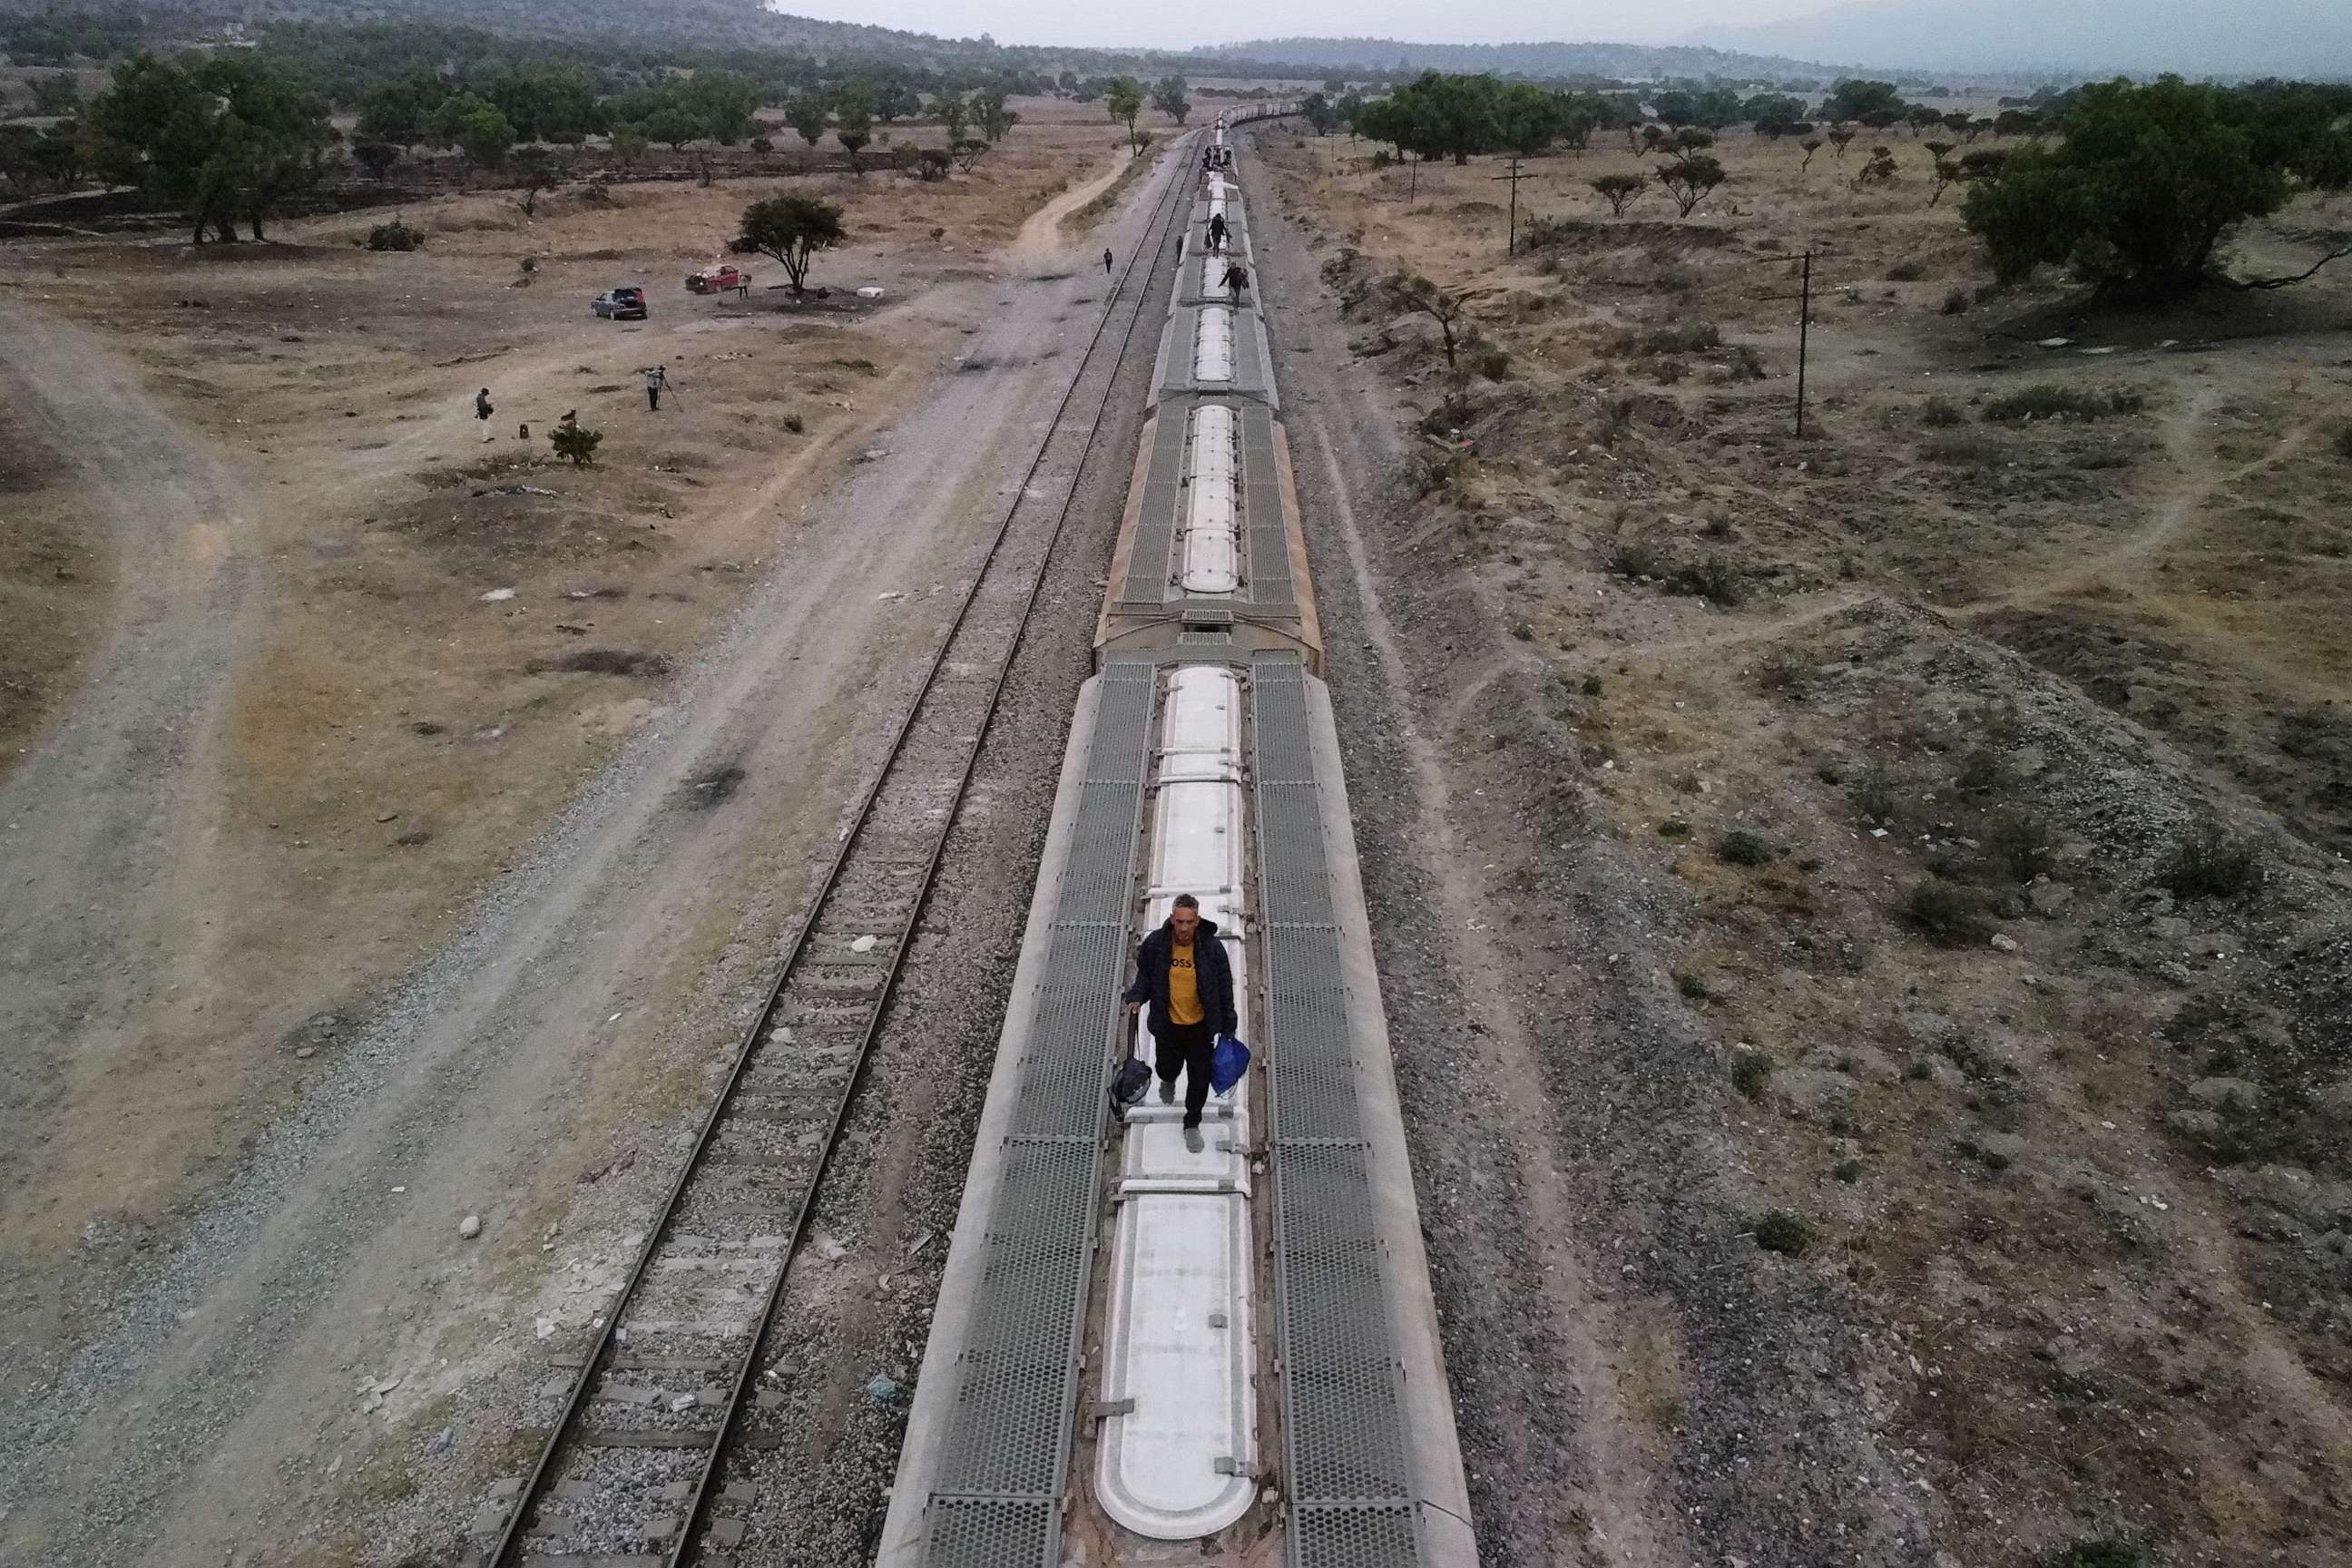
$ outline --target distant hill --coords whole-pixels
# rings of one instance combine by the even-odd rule
[[[1835,74],[1810,59],[1711,47],[1654,47],[1605,43],[1532,42],[1486,45],[1424,43],[1366,37],[1279,37],[1223,45],[1202,53],[1236,60],[1278,60],[1339,73],[1349,70],[1434,69],[1557,79],[1636,79],[1719,77],[1741,80],[1810,81]]]
[[[1866,0],[1786,21],[1739,27],[1711,26],[1691,36],[1694,45],[1865,62],[1877,68],[1958,73],[2010,72],[2072,76],[2181,74],[2193,77],[2352,77],[2352,0]]]

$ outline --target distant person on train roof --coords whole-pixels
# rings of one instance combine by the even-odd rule
[[[1203,1147],[1200,1125],[1210,1089],[1214,1043],[1218,1036],[1238,1034],[1233,973],[1213,922],[1201,918],[1197,899],[1189,893],[1177,895],[1168,920],[1139,944],[1134,981],[1123,996],[1129,1014],[1147,1005],[1161,1103],[1172,1103],[1178,1074],[1185,1078],[1184,1134],[1187,1150],[1197,1152]]]
[[[1223,213],[1212,215],[1207,226],[1208,247],[1213,250],[1220,250],[1223,248],[1228,231],[1226,221]]]

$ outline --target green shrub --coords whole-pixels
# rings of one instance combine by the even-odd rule
[[[1994,861],[2019,883],[2028,883],[2048,869],[2054,847],[2054,835],[2045,821],[2032,813],[2003,816],[1994,823],[1988,838],[1988,848]]]
[[[1970,306],[1970,298],[1967,290],[1960,289],[1953,289],[1948,292],[1941,307],[1941,313],[1948,315],[1965,314]]]
[[[1761,837],[1746,828],[1734,828],[1725,833],[1718,842],[1717,852],[1719,859],[1730,864],[1751,867],[1766,864],[1771,858],[1770,847]]]
[[[1885,275],[1888,281],[1906,282],[1921,280],[1926,275],[1927,268],[1924,261],[1914,258],[1901,261],[1889,268]]]
[[[2173,841],[2158,864],[2154,880],[2184,901],[2205,898],[2233,898],[2260,889],[2266,878],[2261,852],[2252,843],[2229,834],[2218,822],[2209,821],[2195,826]]]
[[[1983,417],[1990,422],[2021,423],[2032,419],[2070,418],[2089,422],[2110,416],[2137,414],[2146,407],[2146,398],[2138,393],[2118,390],[2103,393],[2073,389],[2045,383],[2021,389],[1988,404]]]
[[[1580,690],[1582,695],[1589,697],[1598,697],[1602,693],[1603,684],[1601,678],[1594,674],[1588,674],[1582,679],[1580,685]]]
[[[1757,1225],[1754,1235],[1757,1245],[1765,1250],[1788,1256],[1797,1256],[1804,1251],[1811,1239],[1810,1226],[1802,1216],[1790,1210],[1776,1209],[1768,1213]]]
[[[1633,578],[1663,577],[1668,569],[1668,561],[1654,542],[1643,536],[1618,540],[1611,548],[1607,562],[1608,569],[1614,574]]]
[[[1759,1098],[1773,1069],[1772,1058],[1759,1051],[1743,1050],[1735,1053],[1729,1068],[1729,1077],[1734,1088],[1746,1098],[1752,1100]]]
[[[1641,350],[1644,354],[1654,355],[1696,353],[1714,349],[1721,344],[1720,330],[1714,322],[1689,322],[1652,331],[1642,340]]]
[[[1943,427],[1958,426],[1965,422],[1966,416],[1960,407],[1949,399],[1940,395],[1929,397],[1922,411],[1921,422],[1930,426]]]
[[[575,422],[559,422],[550,432],[550,439],[556,456],[570,462],[577,468],[594,464],[596,449],[603,438],[602,433],[579,425]]]
[[[1706,1000],[1712,994],[1703,979],[1696,973],[1685,972],[1677,975],[1677,983],[1680,993],[1685,998],[1696,1001]]]
[[[1857,810],[1866,820],[1884,823],[1891,819],[1895,809],[1894,786],[1889,771],[1881,763],[1873,761],[1857,776],[1849,789],[1849,796]]]
[[[1932,876],[1914,885],[1906,905],[1910,921],[1937,942],[1949,947],[1981,943],[1989,933],[1984,896],[1974,889]]]
[[[1934,1064],[1927,1058],[1916,1058],[1905,1067],[1903,1078],[1910,1081],[1923,1081],[1931,1080],[1935,1075]]]
[[[1692,830],[1688,822],[1676,818],[1668,818],[1659,823],[1657,830],[1659,836],[1667,838],[1677,839],[1688,837]]]
[[[1743,575],[1722,553],[1711,552],[1699,562],[1677,566],[1667,579],[1670,591],[1690,596],[1703,597],[1718,605],[1731,607],[1742,603],[1746,595]]]
[[[1839,1182],[1851,1184],[1858,1180],[1864,1170],[1863,1163],[1858,1159],[1850,1158],[1840,1163],[1834,1169],[1833,1174]]]
[[[371,227],[365,244],[368,250],[379,252],[411,252],[422,247],[425,237],[423,231],[398,219]]]

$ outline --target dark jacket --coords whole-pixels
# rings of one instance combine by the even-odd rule
[[[1217,938],[1216,923],[1202,919],[1193,938],[1196,983],[1205,1022],[1219,1035],[1239,1035],[1231,961]],[[1165,922],[1139,943],[1136,963],[1136,978],[1125,994],[1125,1001],[1148,1004],[1149,1025],[1155,1037],[1164,1037],[1170,1028],[1169,991],[1173,937],[1171,928]]]

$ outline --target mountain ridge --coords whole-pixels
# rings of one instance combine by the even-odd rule
[[[2352,6],[2342,0],[2231,0],[2226,9],[2208,0],[1860,0],[1785,21],[1696,29],[1687,37],[1692,46],[1802,55],[1832,50],[1835,58],[1865,60],[1885,70],[2093,77],[2118,74],[2147,77],[2169,71],[2194,78],[2352,76]]]

